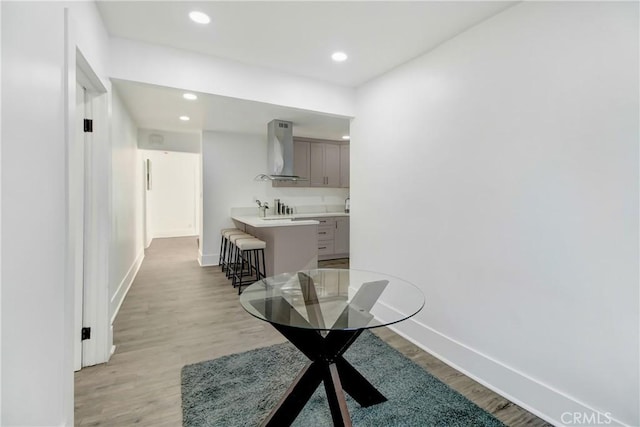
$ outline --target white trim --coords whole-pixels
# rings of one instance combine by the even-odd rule
[[[125,276],[120,283],[110,302],[112,309],[115,305],[115,309],[113,309],[110,321],[112,325],[128,292],[140,268],[145,256],[144,250],[141,250]]]
[[[80,370],[82,366],[82,341],[77,331],[82,328],[83,292],[83,256],[77,254],[82,253],[84,202],[84,153],[82,149],[83,145],[77,141],[76,128],[77,101],[76,97],[77,85],[77,60],[75,50],[75,26],[68,9],[65,9],[65,73],[66,77],[64,91],[66,95],[65,102],[66,173],[65,182],[66,216],[66,278],[65,283],[71,285],[64,290],[73,292],[72,299],[73,326],[65,325],[65,333],[72,337],[73,345],[73,363],[74,371]],[[70,304],[66,297],[65,304]]]
[[[445,363],[481,384],[537,416],[556,426],[562,426],[561,415],[566,412],[576,413],[601,414],[605,413],[590,406],[501,362],[443,334],[415,319],[411,319],[395,324],[389,328],[411,342]],[[377,307],[376,316],[384,319],[394,313],[391,317],[397,317],[398,310],[381,301]],[[608,426],[628,426],[622,422],[610,416]]]
[[[198,260],[199,264],[203,267],[208,266],[215,266],[219,265],[219,253],[210,254],[204,255],[199,250],[198,255]]]
[[[82,366],[90,366],[107,362],[112,344],[112,338],[109,327],[110,302],[109,293],[109,276],[112,206],[111,171],[111,147],[110,126],[95,126],[90,138],[93,141],[85,146],[85,223],[84,232],[85,240],[83,326],[92,328],[92,339],[83,341],[83,354]],[[109,113],[111,109],[110,93],[106,92],[91,92],[89,98],[89,107],[94,119],[98,123],[109,123]],[[83,71],[95,83],[96,87],[105,89],[97,75],[91,69]],[[77,50],[78,57],[82,56],[80,50]]]
[[[65,187],[66,210],[65,215],[65,254],[66,262],[64,295],[64,344],[65,350],[63,370],[64,374],[61,391],[65,405],[62,409],[64,420],[62,425],[73,425],[75,421],[74,414],[74,376],[72,372],[80,368],[82,363],[82,343],[77,334],[77,328],[82,326],[82,282],[77,282],[74,272],[79,267],[74,255],[76,250],[75,244],[72,240],[71,233],[75,225],[74,210],[84,200],[73,203],[71,194],[73,190],[69,175],[71,161],[76,153],[72,147],[75,140],[76,100],[76,60],[75,43],[76,39],[75,26],[69,10],[64,8],[64,80],[63,87],[65,123]],[[67,363],[71,363],[71,371],[67,373]]]
[[[67,346],[72,342],[72,338],[68,337],[69,324],[73,322],[73,320],[69,314],[64,315],[65,329],[64,341]],[[2,67],[0,67],[0,118],[2,117],[2,98],[1,94],[2,90]],[[2,271],[2,246],[0,243],[0,289],[2,289],[1,283]],[[1,370],[2,362],[2,340],[0,340],[0,377],[2,374]],[[2,125],[0,120],[0,165],[1,165],[1,152],[2,152],[1,145]],[[69,304],[71,296],[65,296],[65,307],[69,307]],[[74,290],[68,285],[64,287],[64,292],[68,293]],[[2,211],[0,208],[0,237],[2,234],[1,229],[2,219],[1,221]],[[2,385],[0,382],[0,402],[2,402]],[[66,414],[70,413],[69,409],[72,405],[68,404],[65,412]],[[0,24],[2,21],[2,6],[0,6]],[[65,31],[65,45],[68,46],[67,34]],[[0,46],[2,46],[2,31],[0,31]],[[0,421],[2,418],[2,406],[0,403]],[[2,329],[2,316],[0,316],[0,332]],[[1,291],[0,293],[0,308],[2,305]],[[65,276],[66,281],[69,283],[68,276]],[[0,178],[0,194],[2,187]],[[2,176],[1,170],[1,166],[0,167],[0,177]],[[67,379],[66,384],[71,383]],[[65,195],[68,201],[68,194]],[[65,20],[67,19],[65,10]],[[65,132],[69,132],[68,131],[65,127]],[[2,200],[1,193],[0,195],[0,200]],[[68,254],[68,247],[66,247],[67,253]],[[65,61],[67,56],[65,53]],[[69,120],[67,117],[67,125]],[[66,27],[66,21],[65,23],[65,29]]]
[[[153,231],[153,238],[164,238],[181,237],[185,237],[198,236],[198,234],[194,228],[187,229],[168,230],[160,231]]]

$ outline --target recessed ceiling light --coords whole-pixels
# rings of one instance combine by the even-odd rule
[[[206,24],[210,23],[210,17],[204,13],[199,11],[193,11],[189,13],[189,15],[190,19],[197,23],[202,24]]]
[[[191,100],[197,100],[197,95],[196,95],[192,93],[184,93],[183,96],[184,99]]]
[[[349,140],[350,138],[350,136],[349,135],[346,135],[342,136],[342,139],[345,140]]]
[[[190,117],[186,116],[181,116],[178,118],[182,121],[189,121],[190,119]]]
[[[341,62],[345,61],[348,57],[346,53],[342,52],[334,52],[331,57],[334,61],[339,62]]]

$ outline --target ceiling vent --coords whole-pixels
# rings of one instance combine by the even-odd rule
[[[151,145],[162,145],[164,142],[164,136],[159,134],[150,134],[148,138],[150,146]]]

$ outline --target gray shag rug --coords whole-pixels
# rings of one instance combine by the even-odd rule
[[[182,367],[182,393],[183,427],[215,426],[220,427],[243,426],[258,426],[280,399],[307,360],[293,345],[286,343],[227,356]],[[345,354],[345,358],[357,368],[389,401],[363,409],[347,394],[348,409],[354,426],[445,426],[449,427],[490,426],[504,426],[501,422],[457,392],[453,390],[371,333],[365,331]],[[332,422],[324,389],[321,384],[294,423],[295,426],[331,426]]]

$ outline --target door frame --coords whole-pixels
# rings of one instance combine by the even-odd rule
[[[72,364],[79,344],[82,348],[82,367],[106,362],[111,354],[112,340],[109,312],[109,250],[111,239],[111,158],[108,84],[102,81],[79,48],[73,19],[68,8],[65,11],[65,134],[67,142],[66,193],[67,208],[66,219],[66,253],[65,322],[69,335],[66,341],[69,346],[69,359]],[[76,82],[81,80],[86,89],[94,123],[90,144],[84,144],[84,156],[78,151],[76,131]],[[84,237],[83,253],[84,265],[80,266],[76,254],[79,239],[74,238],[80,231]],[[80,322],[78,313],[82,313],[82,326],[91,328],[91,339],[81,341],[81,332],[77,327]],[[75,181],[77,168],[85,170],[84,182]],[[77,271],[84,269],[83,280],[79,280]],[[81,211],[85,213],[83,221]]]
[[[78,77],[76,85],[76,116],[74,125],[75,129],[74,140],[69,140],[69,159],[67,171],[68,181],[68,238],[70,242],[70,255],[69,265],[71,278],[74,288],[74,331],[81,331],[83,324],[83,308],[82,303],[83,299],[84,269],[84,182],[85,156],[84,149],[86,137],[82,127],[86,109],[86,97],[83,85]],[[82,342],[74,333],[74,371],[80,370],[82,366]],[[81,74],[81,70],[76,69],[77,74]]]

